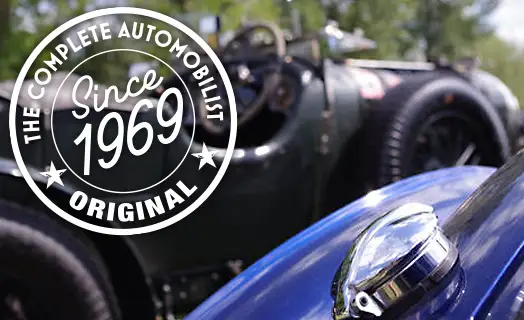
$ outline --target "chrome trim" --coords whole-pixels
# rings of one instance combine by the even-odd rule
[[[426,62],[417,62],[395,61],[374,60],[360,59],[346,59],[346,64],[355,67],[367,68],[376,69],[393,69],[411,71],[431,71],[436,69],[436,65],[434,63]]]
[[[365,314],[373,315],[379,317],[388,309],[420,287],[429,289],[444,278],[455,264],[458,259],[458,251],[442,232],[437,223],[437,218],[431,206],[415,203],[409,203],[389,212],[377,219],[357,237],[347,256],[342,263],[334,278],[332,290],[334,301],[333,316],[336,320],[352,318],[358,318]]]

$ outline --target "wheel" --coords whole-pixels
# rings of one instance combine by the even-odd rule
[[[450,72],[438,71],[413,76],[394,88],[389,90],[380,102],[372,106],[364,130],[364,155],[366,170],[366,190],[371,190],[415,174],[447,167],[466,165],[500,166],[508,159],[511,150],[508,137],[501,119],[486,98],[465,80]]]
[[[43,215],[4,201],[0,201],[0,272],[0,318],[14,320],[50,319],[57,320],[107,320],[120,318],[120,313],[105,269],[96,253],[58,224]]]

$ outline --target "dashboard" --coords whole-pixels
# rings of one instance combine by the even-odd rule
[[[262,109],[255,118],[242,125],[237,128],[237,134],[236,147],[241,148],[246,148],[255,147],[263,145],[276,135],[293,118],[298,106],[302,88],[301,80],[293,63],[286,63],[283,68],[279,82],[279,85],[274,94],[269,97]],[[228,141],[227,130],[225,135],[207,132],[203,126],[200,118],[198,105],[204,100],[197,91],[191,96],[195,105],[195,116],[193,119],[193,111],[189,102],[184,103],[184,126],[189,133],[195,124],[195,135],[194,139],[197,141],[206,141],[206,144],[216,147],[226,147]],[[257,97],[257,89],[253,88],[261,85],[264,69],[252,71],[256,80],[254,86],[236,85],[232,84],[237,102],[237,114],[242,115],[247,105]]]
[[[293,117],[298,107],[303,88],[303,81],[302,76],[303,72],[320,61],[320,48],[317,40],[313,38],[301,38],[286,42],[287,56],[281,72],[280,83],[274,94],[269,97],[260,113],[252,120],[238,127],[236,146],[240,148],[249,148],[263,145],[276,135]],[[206,144],[221,148],[227,145],[228,137],[206,131],[201,123],[198,106],[202,99],[200,92],[196,91],[191,94],[195,106],[194,117],[190,102],[186,100],[183,120],[184,126],[189,133],[194,125],[195,125],[195,141],[206,141]],[[257,85],[260,87],[267,64],[262,63],[259,68],[249,70],[256,80],[253,86],[237,85],[233,83],[237,105],[237,114],[241,115],[246,105],[257,96]],[[273,46],[259,45],[254,49],[262,57],[272,53]],[[180,63],[180,59],[174,59],[173,68],[178,69],[176,63]],[[201,58],[204,63],[207,57],[202,53]]]
[[[266,106],[270,111],[278,113],[283,113],[287,115],[293,111],[293,107],[298,99],[299,82],[291,76],[283,73],[280,80],[280,84],[275,93],[270,97],[266,103]],[[194,121],[197,126],[200,122],[198,103],[203,99],[198,95],[198,91],[192,94],[192,98],[195,105],[195,117],[194,119],[191,103],[184,103],[184,112],[183,121],[184,125],[192,125]],[[241,113],[245,111],[245,104],[253,100],[257,97],[257,93],[254,89],[244,86],[236,86],[234,89],[236,99],[245,102],[243,103],[237,103],[237,112]]]

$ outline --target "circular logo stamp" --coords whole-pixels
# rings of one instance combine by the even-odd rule
[[[214,191],[224,175],[233,154],[237,124],[235,101],[232,85],[218,57],[201,37],[179,21],[159,13],[144,9],[124,7],[98,10],[84,14],[65,23],[49,34],[34,50],[24,65],[15,83],[10,107],[9,122],[14,157],[24,178],[37,197],[51,210],[64,219],[78,226],[95,232],[116,235],[131,235],[156,231],[179,221],[199,208]],[[150,62],[142,72],[131,75],[117,84],[98,83],[86,69],[96,73],[117,72],[108,68],[112,61],[134,57]]]

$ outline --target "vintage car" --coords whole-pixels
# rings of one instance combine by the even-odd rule
[[[22,304],[26,313],[36,313],[46,319],[146,319],[191,309],[249,265],[283,242],[328,214],[372,190],[415,174],[450,166],[474,165],[501,166],[515,150],[518,127],[518,102],[500,80],[476,68],[471,59],[452,63],[411,63],[328,58],[319,55],[324,39],[332,50],[346,46],[344,34],[333,25],[328,25],[321,35],[286,41],[280,29],[269,23],[254,23],[240,30],[220,52],[221,59],[237,89],[238,136],[235,151],[226,175],[209,199],[187,218],[169,227],[149,234],[126,237],[105,236],[75,227],[50,212],[28,187],[14,161],[9,136],[7,113],[13,82],[0,85],[3,139],[0,145],[0,257],[0,270],[6,273],[6,312],[17,312]],[[297,319],[285,305],[323,299],[325,273],[308,273],[299,290],[313,286],[318,292],[302,291],[300,296],[285,296],[286,283],[311,267],[329,266],[324,256],[334,263],[342,250],[334,244],[347,244],[384,206],[363,210],[362,204],[385,195],[400,203],[414,187],[421,196],[418,201],[452,207],[456,198],[462,198],[487,176],[489,169],[459,169],[422,176],[371,194],[352,206],[358,214],[345,215],[346,209],[316,225],[306,241],[334,240],[303,257],[308,261],[286,270],[294,258],[304,252],[299,241],[284,247],[289,257],[283,260],[270,256],[231,283],[220,295],[227,293],[224,304],[215,306],[216,296],[201,307],[194,318],[226,315],[228,302],[244,297],[264,286],[252,299],[253,307],[235,301],[237,315],[265,309],[265,299],[283,299],[269,309],[266,319],[288,314]],[[56,165],[62,164],[50,134],[53,121],[60,124],[60,133],[55,135],[63,156],[71,163],[81,164],[84,157],[70,139],[80,133],[82,125],[67,119],[75,106],[69,94],[62,94],[51,119],[51,98],[30,106],[44,111],[38,114],[47,131],[35,147],[22,146],[21,153],[33,179],[54,203],[67,205],[73,191],[87,189],[86,185],[71,175],[64,174],[65,187],[55,184],[48,188],[42,174],[51,157]],[[137,157],[123,153],[118,166],[112,172],[94,171],[91,179],[109,188],[132,187],[165,175],[167,167],[189,147],[188,133],[183,130],[174,142]],[[224,129],[207,120],[204,108],[198,108],[196,120],[187,119],[185,126],[196,126],[194,149],[205,141],[217,153],[216,162],[224,155]],[[102,115],[115,110],[128,119],[134,104],[121,103],[103,110],[90,121],[96,130]],[[272,41],[254,44],[247,40],[260,29],[268,34]],[[57,90],[65,75],[56,74],[48,88]],[[113,227],[112,222],[86,216],[90,223]],[[258,281],[276,273],[283,272],[268,286]],[[72,89],[77,77],[71,76],[64,84],[62,92]],[[158,128],[148,111],[138,116]],[[130,201],[128,196],[107,198],[114,203]],[[163,84],[163,89],[178,85],[177,79],[170,79]],[[22,95],[19,101],[18,116],[28,100]],[[259,269],[268,262],[274,263],[275,269]],[[189,170],[177,170],[176,175],[187,177]],[[22,137],[22,127],[18,121],[15,134]],[[325,300],[319,300],[319,313],[325,309]],[[107,193],[99,192],[96,196],[106,200]],[[362,41],[360,46],[367,47],[370,41]],[[333,230],[345,230],[339,236]],[[266,294],[273,289],[282,291]],[[165,112],[173,112],[168,105]]]
[[[443,169],[415,176],[374,191],[320,221],[291,239],[254,264],[217,292],[185,319],[439,319],[522,319],[524,314],[524,267],[523,263],[524,225],[524,152],[520,152],[499,170],[475,166]]]

